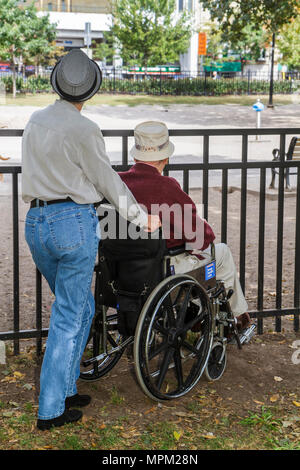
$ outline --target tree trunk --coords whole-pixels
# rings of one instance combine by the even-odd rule
[[[12,60],[12,72],[13,88],[12,86],[13,97],[15,100],[16,96],[16,70],[15,57],[13,53]]]

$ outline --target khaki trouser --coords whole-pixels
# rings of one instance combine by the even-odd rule
[[[234,293],[229,300],[232,311],[235,317],[248,311],[248,306],[241,288],[232,254],[230,248],[224,243],[215,244],[216,270],[216,279],[224,281],[226,290],[233,289]],[[186,274],[208,263],[211,259],[210,255],[211,251],[210,247],[200,254],[206,258],[204,260],[200,260],[197,256],[185,253],[172,257],[172,264],[175,270],[175,274]]]

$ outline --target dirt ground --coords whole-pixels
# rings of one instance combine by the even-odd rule
[[[294,408],[293,401],[299,404],[300,364],[293,363],[292,355],[295,350],[294,340],[300,339],[300,333],[293,332],[293,317],[285,316],[282,320],[282,333],[274,333],[274,319],[264,319],[264,335],[256,336],[240,351],[233,345],[228,346],[228,366],[220,382],[209,383],[203,378],[189,395],[181,399],[158,405],[150,401],[142,392],[134,379],[132,360],[125,354],[114,369],[101,380],[93,383],[79,382],[79,392],[92,394],[92,404],[84,411],[87,418],[99,415],[99,409],[104,409],[109,406],[109,419],[130,411],[138,417],[140,426],[149,420],[176,419],[184,416],[196,396],[211,396],[210,406],[215,407],[219,403],[225,404],[228,413],[236,413],[243,417],[263,404],[270,405],[280,404],[285,409]],[[1,244],[0,249],[0,331],[9,331],[13,329],[13,299],[12,230],[11,201],[9,197],[0,197],[1,220],[0,231]],[[27,206],[20,201],[20,329],[28,329],[35,328],[35,269],[23,235]],[[257,304],[258,215],[259,201],[257,195],[248,194],[247,201],[246,297],[251,311],[256,310]],[[273,198],[266,198],[264,308],[275,308],[276,275],[277,200]],[[295,197],[286,197],[284,212],[283,265],[283,308],[293,307],[295,228],[295,218],[296,202]],[[27,389],[15,382],[1,380],[0,398],[1,402],[38,402],[39,367],[25,364],[19,370],[24,374],[23,383],[32,384]],[[228,194],[228,244],[231,248],[237,267],[239,266],[240,192],[234,191]],[[209,211],[208,220],[216,233],[216,242],[220,242],[221,210],[221,193],[212,188],[209,192]],[[45,282],[43,280],[43,328],[47,328],[53,299]],[[114,389],[122,399],[118,406],[111,406],[111,394]],[[200,190],[194,190],[191,194],[195,201],[200,201],[201,195]],[[33,341],[21,341],[21,349],[27,349]],[[6,366],[2,365],[0,371],[5,371]]]

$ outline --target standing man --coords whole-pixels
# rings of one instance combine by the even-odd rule
[[[60,98],[46,108],[33,113],[24,131],[22,142],[22,198],[30,205],[25,224],[25,237],[37,267],[47,280],[55,298],[52,308],[49,331],[40,379],[40,389],[37,427],[42,430],[79,420],[82,416],[82,411],[68,408],[86,406],[90,401],[90,396],[77,394],[76,382],[79,376],[80,361],[85,346],[94,312],[94,302],[91,286],[99,239],[96,231],[98,220],[94,204],[105,198],[126,218],[151,232],[160,226],[158,217],[148,216],[139,206],[130,191],[111,167],[106,151],[102,134],[97,124],[80,114],[84,101],[91,98],[100,88],[102,77],[98,65],[87,57],[80,49],[70,51],[57,63],[51,74],[51,85]]]

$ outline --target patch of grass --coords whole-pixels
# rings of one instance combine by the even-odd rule
[[[176,443],[176,439],[173,431],[178,432],[176,427],[173,423],[167,422],[161,422],[159,423],[152,423],[148,425],[140,440],[144,447],[142,448],[158,449],[162,450],[173,449]]]
[[[111,394],[111,403],[115,405],[121,405],[124,401],[125,399],[119,393],[119,392],[116,387],[112,387]]]
[[[87,106],[99,106],[103,105],[110,106],[127,106],[150,105],[169,106],[175,104],[179,105],[183,104],[192,106],[197,105],[238,105],[251,106],[258,95],[236,95],[214,96],[173,96],[167,95],[163,96],[149,95],[142,95],[104,94],[100,93],[95,95],[92,99],[87,102]],[[43,107],[54,102],[59,97],[54,93],[39,93],[37,94],[18,95],[14,100],[10,94],[6,94],[6,105],[31,106]],[[274,95],[274,105],[299,104],[300,100],[299,95]],[[268,101],[268,95],[259,95],[260,100],[266,105]]]
[[[270,431],[277,429],[280,424],[281,423],[279,419],[275,418],[271,410],[267,409],[263,406],[262,405],[261,413],[259,414],[250,414],[249,417],[245,418],[241,421],[241,424],[247,426],[257,426],[263,429],[263,430]]]
[[[124,440],[120,434],[120,426],[109,425],[102,428],[100,427],[95,429],[95,434],[92,438],[91,447],[97,449],[113,449],[122,448],[121,444]]]

